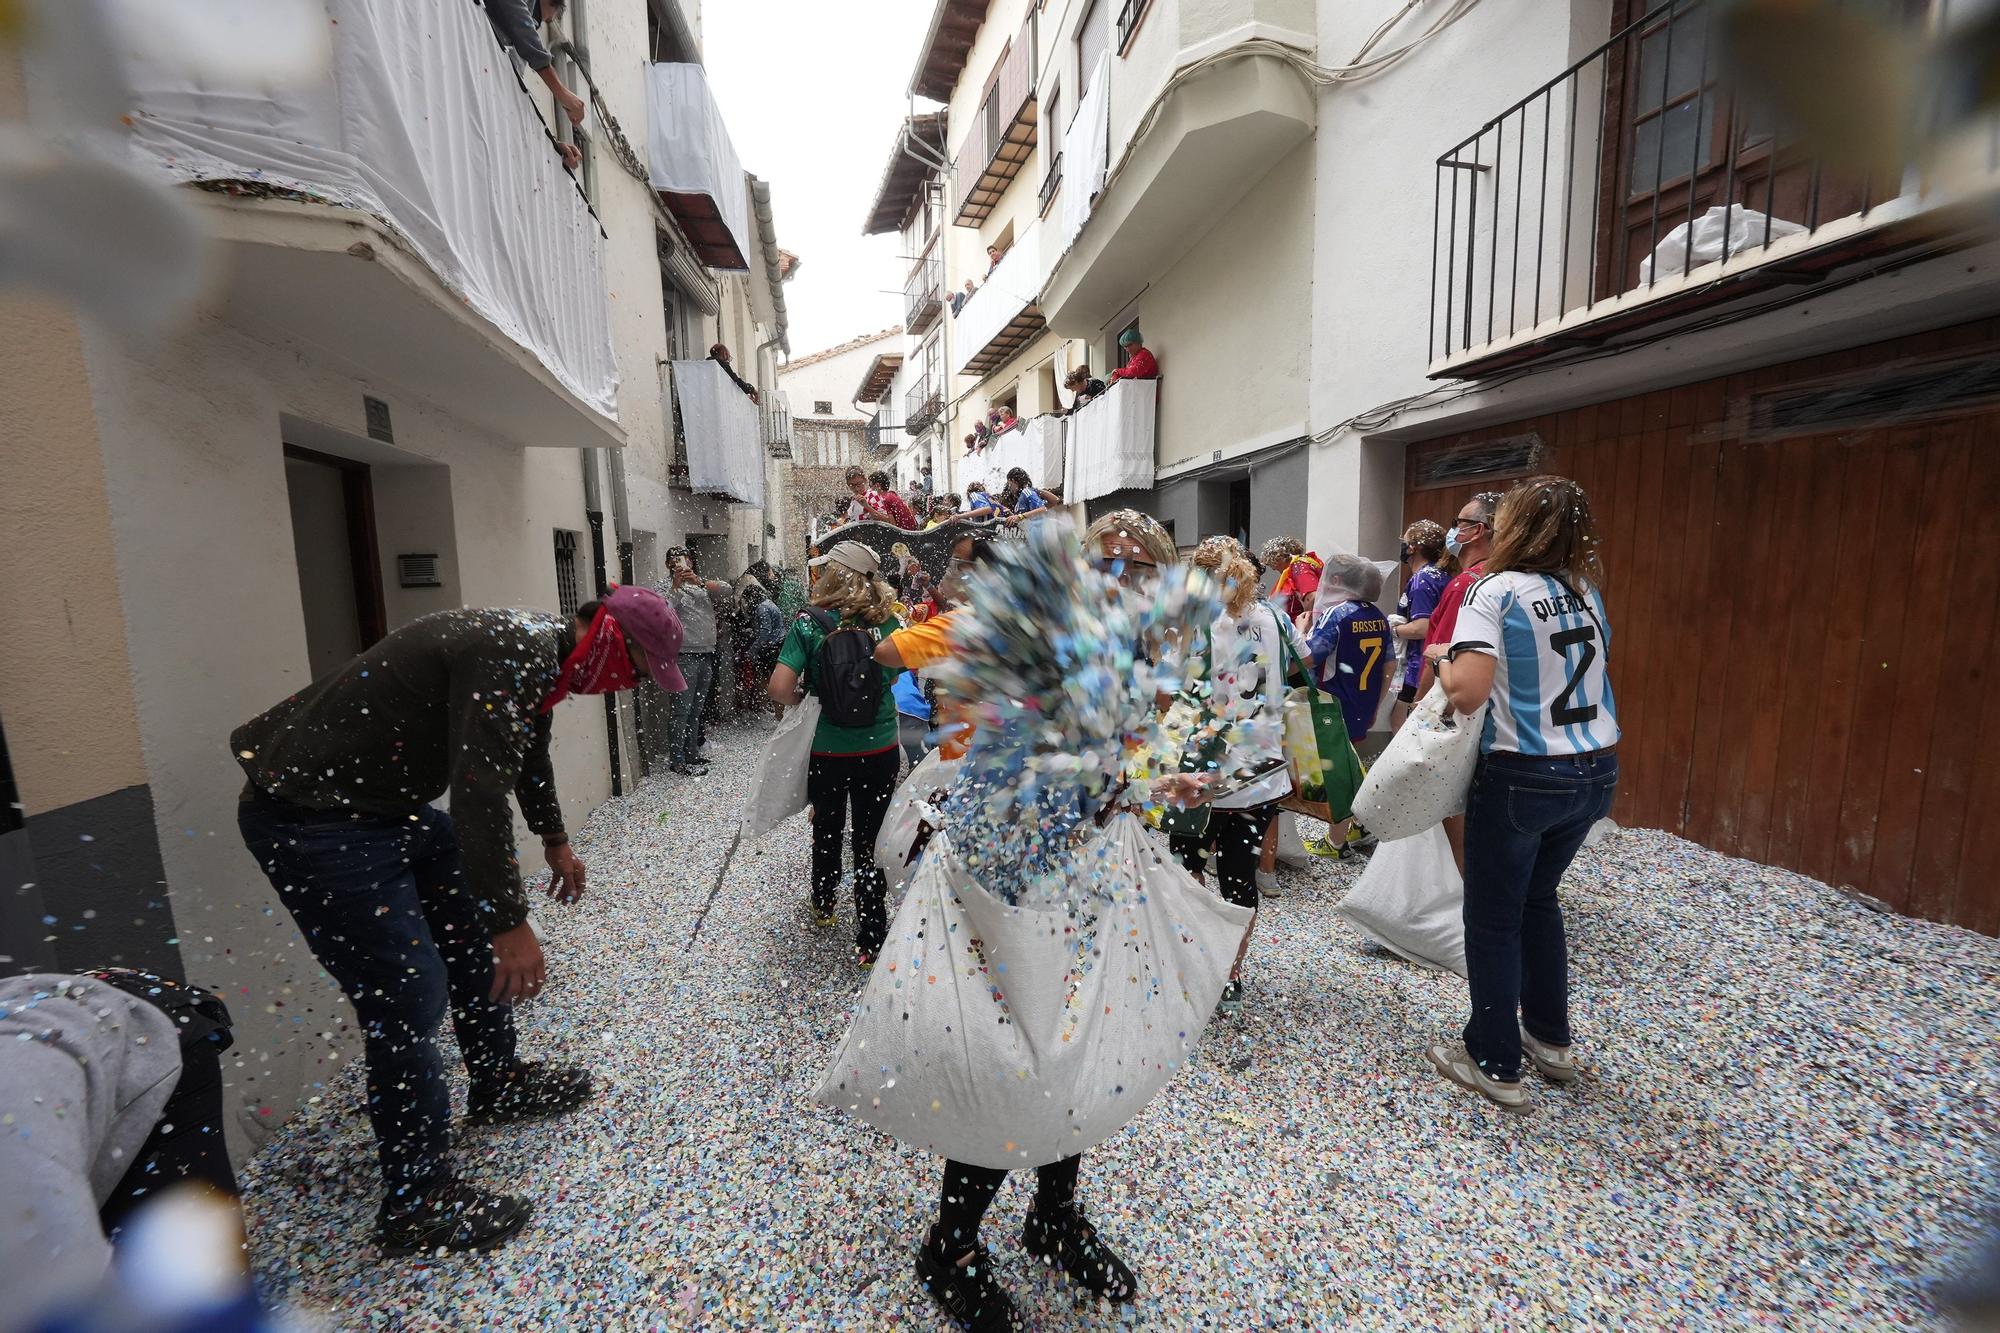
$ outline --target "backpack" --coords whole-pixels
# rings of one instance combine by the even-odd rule
[[[871,726],[877,721],[887,682],[886,674],[874,659],[877,638],[864,628],[840,625],[837,615],[815,607],[810,613],[824,635],[813,664],[812,690],[821,703],[823,720],[847,729]]]

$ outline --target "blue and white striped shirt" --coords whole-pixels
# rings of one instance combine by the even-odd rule
[[[1561,580],[1547,574],[1513,571],[1483,575],[1467,592],[1454,633],[1453,652],[1485,652],[1497,658],[1491,702],[1481,741],[1481,752],[1507,751],[1530,755],[1564,755],[1591,752],[1617,744],[1620,734],[1607,667],[1610,631],[1601,594],[1592,587],[1573,593]]]

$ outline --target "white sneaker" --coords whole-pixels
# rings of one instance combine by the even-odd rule
[[[1541,1042],[1529,1034],[1523,1026],[1521,1030],[1521,1041],[1524,1053],[1540,1073],[1551,1082],[1564,1085],[1576,1082],[1580,1076],[1580,1070],[1575,1063],[1572,1046],[1556,1046]]]
[[[1471,1057],[1461,1042],[1431,1046],[1427,1051],[1427,1056],[1440,1073],[1458,1086],[1485,1097],[1507,1113],[1522,1116],[1533,1114],[1534,1109],[1528,1093],[1520,1082],[1504,1082],[1488,1077]]]
[[[1259,868],[1255,872],[1255,883],[1260,896],[1276,898],[1281,896],[1276,873]]]

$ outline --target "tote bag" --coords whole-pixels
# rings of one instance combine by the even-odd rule
[[[964,761],[944,758],[940,750],[931,750],[913,769],[894,793],[875,844],[874,859],[892,894],[901,890],[922,850],[926,827],[934,831],[943,824],[938,809],[944,795],[958,775]]]
[[[1370,832],[1385,842],[1413,836],[1462,811],[1477,758],[1486,705],[1471,717],[1454,715],[1441,686],[1435,686],[1416,706],[1368,773],[1353,800],[1353,813]]]
[[[756,839],[808,806],[807,781],[810,756],[821,711],[818,698],[810,696],[789,710],[772,734],[754,775],[752,789],[741,819],[742,835]]]
[[[1441,826],[1434,826],[1415,836],[1384,844],[1375,851],[1358,883],[1334,909],[1372,939],[1407,960],[1424,967],[1466,975],[1463,883],[1453,860],[1448,840]]]
[[[943,832],[931,838],[842,1042],[814,1096],[923,1151],[982,1166],[1009,1170],[1044,1165],[1093,1147],[1127,1124],[1184,1065],[1214,1009],[1252,912],[1227,903],[1188,876],[1129,813],[1120,813],[1083,852],[1094,873],[1118,878],[1113,901],[1092,897],[1090,911],[1012,907],[986,891],[968,872]]]

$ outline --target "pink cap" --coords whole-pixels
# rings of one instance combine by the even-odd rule
[[[678,693],[686,689],[686,683],[677,663],[683,637],[683,627],[675,609],[661,594],[651,589],[632,585],[614,587],[602,601],[606,611],[630,640],[637,642],[647,658],[650,674],[661,689],[670,693]]]

